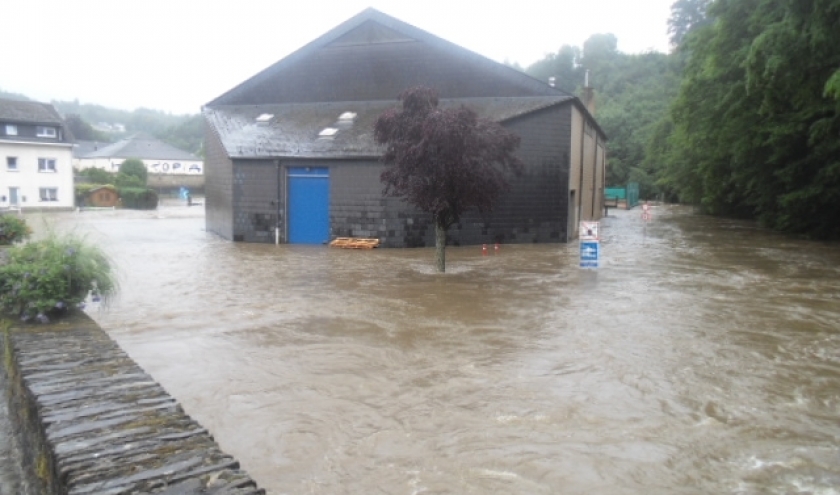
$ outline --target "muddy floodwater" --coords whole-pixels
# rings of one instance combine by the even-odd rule
[[[89,313],[217,439],[270,494],[807,494],[840,494],[840,246],[791,239],[742,222],[694,216],[688,208],[659,207],[645,226],[638,211],[612,211],[602,224],[602,267],[595,272],[578,269],[578,244],[505,245],[483,257],[480,245],[447,249],[448,273],[434,273],[433,249],[344,250],[319,247],[231,243],[205,232],[202,209],[172,205],[155,212],[87,212],[28,217],[36,229],[76,230],[104,247],[119,267],[122,292],[107,308],[88,307]]]

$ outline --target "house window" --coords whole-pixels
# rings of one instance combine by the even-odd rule
[[[7,168],[7,170],[12,171],[16,171],[18,170],[18,166],[17,157],[6,156]]]
[[[39,172],[56,172],[56,160],[52,158],[38,158],[38,168]]]
[[[57,188],[39,188],[40,201],[45,202],[51,202],[58,201],[57,196]]]
[[[16,125],[12,125],[8,124],[5,127],[5,131],[6,135],[10,136],[14,136],[18,134],[18,130]]]
[[[36,133],[37,137],[42,137],[55,138],[57,134],[55,127],[37,126]]]

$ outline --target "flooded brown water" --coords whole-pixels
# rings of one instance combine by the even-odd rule
[[[602,224],[603,266],[595,272],[578,269],[578,245],[503,245],[497,255],[482,256],[480,246],[448,248],[448,274],[435,274],[432,249],[354,251],[315,247],[233,244],[205,232],[200,208],[172,207],[156,212],[92,212],[48,216],[58,229],[75,229],[104,246],[121,270],[122,295],[105,310],[89,308],[93,317],[203,425],[272,494],[547,494],[840,493],[840,246],[793,240],[745,223],[694,216],[687,208],[659,207],[646,228],[638,211],[615,211]]]

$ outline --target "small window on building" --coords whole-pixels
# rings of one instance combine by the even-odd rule
[[[38,168],[39,172],[56,172],[56,160],[52,158],[38,158]]]
[[[43,137],[54,138],[58,135],[55,127],[37,126],[36,133],[37,137]]]
[[[16,171],[18,170],[18,166],[17,157],[6,156],[7,168],[7,170],[12,171]]]
[[[58,201],[57,196],[57,188],[39,188],[40,202],[53,202]]]
[[[18,134],[18,130],[16,125],[12,125],[8,124],[5,127],[5,134],[9,136],[15,136]]]

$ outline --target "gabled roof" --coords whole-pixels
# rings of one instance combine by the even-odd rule
[[[52,104],[32,101],[24,101],[0,98],[0,122],[17,123],[42,124],[63,125],[63,120],[55,109]]]
[[[230,158],[367,158],[380,156],[382,148],[375,143],[373,135],[374,121],[386,110],[399,105],[394,101],[353,101],[316,103],[268,105],[232,105],[204,109],[205,118],[218,135]],[[560,104],[575,101],[573,96],[544,96],[536,97],[476,98],[444,99],[439,102],[442,108],[464,105],[474,110],[481,117],[501,122]],[[320,135],[327,128],[336,130],[328,135]]]
[[[424,85],[436,88],[442,98],[528,96],[570,96],[564,92],[517,70],[491,60],[374,9],[369,8],[208,103],[208,108],[224,105],[301,103],[339,101],[357,101],[394,100],[404,90],[417,85]]]
[[[132,158],[156,160],[184,160],[199,161],[201,159],[190,153],[146,135],[139,134],[99,148],[78,158]]]

